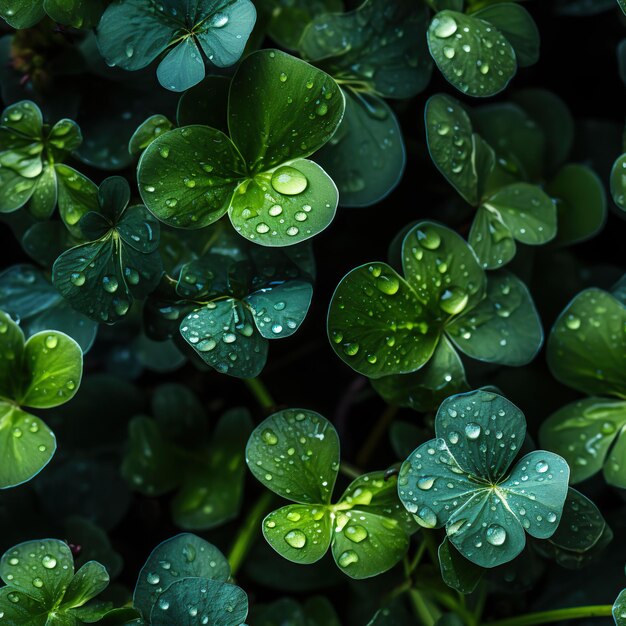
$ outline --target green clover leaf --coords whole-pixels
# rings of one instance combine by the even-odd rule
[[[474,124],[461,104],[449,96],[437,94],[426,103],[425,114],[428,146],[433,163],[465,200],[478,209],[470,231],[469,241],[485,269],[497,269],[509,262],[515,255],[517,241],[529,245],[545,244],[557,235],[557,209],[554,201],[537,185],[517,180],[507,175],[503,181],[497,181],[496,154],[490,145],[497,145],[499,160],[513,163],[516,173],[525,172],[533,164],[540,163],[544,153],[543,138],[536,127],[521,110],[510,105],[495,105],[478,110],[474,114],[481,134],[474,133]],[[494,175],[498,184],[494,189]],[[519,130],[515,133],[511,132],[512,127]]]
[[[95,185],[87,178],[72,168],[62,164],[68,155],[80,146],[82,137],[79,127],[72,120],[62,119],[50,128],[44,124],[40,109],[35,103],[25,100],[9,106],[2,113],[0,127],[0,212],[12,212],[26,205],[35,219],[46,219],[52,214],[58,202],[62,219],[73,234],[79,234],[74,228],[80,217],[93,206],[95,199]]]
[[[253,426],[248,413],[245,409],[233,409],[223,414],[210,438],[207,433],[207,421],[196,397],[184,387],[172,384],[158,388],[153,401],[154,419],[143,416],[136,417],[129,423],[129,445],[122,466],[122,474],[134,489],[149,496],[157,496],[176,490],[176,494],[171,504],[173,518],[179,527],[189,530],[204,530],[218,526],[237,516],[242,505],[244,474],[244,448]]]
[[[534,64],[538,58],[539,34],[531,15],[522,7],[512,3],[502,3],[495,6],[489,6],[469,15],[448,9],[439,11],[433,18],[427,33],[430,53],[445,78],[460,91],[475,97],[489,97],[503,90],[516,73],[517,67]]]
[[[80,346],[84,354],[88,351],[94,342],[97,331],[97,324],[76,311],[67,303],[41,271],[32,265],[21,264],[10,267],[0,274],[0,309],[6,312],[14,318],[20,320],[20,326],[27,337],[47,329],[60,331],[72,337]]]
[[[79,227],[90,241],[71,248],[60,255],[54,263],[52,282],[60,293],[77,311],[98,322],[113,323],[124,317],[128,312],[135,298],[143,298],[153,290],[161,277],[162,263],[158,250],[160,229],[158,221],[141,205],[128,207],[130,191],[127,181],[120,177],[110,177],[103,182],[98,191],[99,212],[91,211],[80,220]]]
[[[305,159],[325,144],[334,133],[343,115],[344,99],[338,86],[327,74],[287,54],[272,50],[263,50],[247,56],[240,65],[231,83],[228,112],[229,137],[219,130],[205,126],[191,125],[162,134],[149,145],[143,153],[138,166],[138,180],[141,195],[148,209],[165,223],[181,228],[201,228],[215,222],[227,212],[235,229],[246,238],[264,246],[288,246],[312,237],[328,226],[334,216],[338,200],[337,189],[326,173],[315,162]]]
[[[98,618],[107,612],[107,608],[97,608],[84,605],[99,594],[108,586],[109,576],[104,566],[94,561],[87,562],[78,571],[74,572],[74,562],[69,546],[63,542],[53,538],[21,543],[8,550],[0,561],[0,576],[6,585],[0,591],[0,611],[7,623],[37,626],[44,626],[52,621],[65,624],[78,624],[84,611],[91,609]]]
[[[361,476],[350,484],[337,504],[330,503],[339,467],[339,442],[337,432],[329,421],[316,412],[300,409],[288,409],[274,414],[262,422],[251,435],[246,450],[246,461],[250,470],[259,481],[278,495],[294,502],[268,514],[263,523],[263,533],[269,544],[286,559],[303,564],[314,563],[323,557],[330,547],[336,563],[348,576],[358,579],[374,576],[393,567],[406,552],[410,535],[414,529],[410,516],[406,515],[397,498],[394,479],[386,480],[384,472],[375,472]]]
[[[311,302],[314,267],[310,245],[306,244],[282,249],[253,246],[231,232],[214,241],[214,253],[211,248],[200,257],[181,266],[175,286],[167,284],[150,298],[147,309],[148,332],[157,339],[183,337],[187,349],[192,349],[205,363],[222,373],[245,378],[257,376],[263,368],[267,359],[269,340],[289,337],[299,328],[306,316]]]
[[[165,52],[157,69],[157,76],[161,85],[167,89],[178,92],[185,91],[202,80],[206,73],[204,56],[216,67],[227,67],[236,63],[240,58],[256,20],[256,10],[250,0],[216,0],[188,2],[184,0],[173,0],[164,6],[137,0],[125,0],[109,6],[103,14],[98,27],[98,46],[107,63],[132,71],[146,67],[160,55]]]
[[[82,352],[79,345],[70,337],[60,332],[51,330],[33,334],[26,342],[21,328],[5,313],[0,311],[0,403],[0,438],[4,455],[0,470],[0,488],[13,487],[29,480],[44,468],[56,451],[56,440],[54,434],[41,419],[24,411],[21,407],[42,408],[52,408],[68,402],[76,393],[82,376]]]
[[[461,351],[478,360],[519,366],[532,360],[542,343],[543,335],[539,319],[528,290],[516,277],[507,273],[495,274],[488,280],[473,251],[461,237],[449,229],[433,222],[420,222],[409,230],[402,243],[403,278],[385,263],[370,263],[354,269],[339,283],[329,307],[328,331],[331,344],[338,356],[358,372],[374,379],[384,379],[377,385],[388,398],[412,396],[411,402],[419,403],[424,385],[442,399],[441,393],[450,388],[446,383],[465,385],[462,375],[452,382],[452,372],[462,373],[462,363],[449,352],[455,349],[448,343],[441,343],[446,337]],[[389,381],[383,377],[411,374],[418,371],[416,376]],[[431,362],[430,368],[419,374]]]
[[[181,533],[161,543],[153,550],[140,572],[134,592],[133,599],[133,606],[139,610],[144,618],[148,619],[153,609],[157,604],[160,595],[178,580],[187,578],[209,580],[220,582],[226,582],[230,575],[230,568],[226,559],[216,547],[195,535],[187,533]]]
[[[448,539],[465,558],[482,567],[491,568],[513,560],[525,547],[527,533],[536,538],[547,539],[556,531],[568,490],[569,467],[563,458],[551,452],[535,451],[524,456],[511,467],[524,440],[526,429],[525,419],[520,410],[503,397],[486,391],[479,390],[447,398],[439,408],[435,421],[435,431],[437,438],[419,446],[402,465],[398,482],[398,490],[401,501],[423,527],[432,528],[445,526]]]

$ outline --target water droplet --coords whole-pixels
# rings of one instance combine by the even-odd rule
[[[268,428],[263,430],[261,436],[264,442],[269,445],[276,445],[278,442],[278,438],[274,431]]]
[[[358,562],[359,558],[356,552],[352,550],[347,550],[340,555],[337,561],[340,567],[345,568],[350,565]]]
[[[33,586],[40,589],[42,588],[44,584],[42,579],[38,577],[35,577],[32,582]]]
[[[422,526],[428,528],[432,528],[436,526],[437,522],[437,517],[434,511],[428,507],[422,507],[415,515],[417,522]]]
[[[53,569],[57,566],[57,562],[56,558],[50,555],[45,555],[42,560],[42,565],[47,569]]]
[[[566,326],[571,330],[575,330],[579,329],[581,325],[581,319],[572,314],[571,314],[567,316],[566,321]]]
[[[353,524],[344,529],[344,535],[351,541],[355,543],[359,543],[365,540],[368,536],[368,532],[365,527],[357,524]]]
[[[228,23],[229,19],[228,15],[224,14],[225,13],[218,12],[211,18],[210,26],[214,28],[223,28]]]
[[[117,278],[114,276],[104,276],[102,280],[103,288],[109,293],[114,293],[117,291],[119,284]]]
[[[542,460],[542,461],[537,462],[535,466],[535,470],[539,473],[544,473],[548,471],[549,467],[548,463]]]
[[[51,349],[53,349],[57,347],[58,343],[58,337],[54,335],[48,335],[45,339],[45,344],[46,348]]]
[[[471,422],[466,425],[465,429],[465,433],[468,439],[475,440],[480,436],[481,432],[481,427],[478,423]]]
[[[419,489],[424,490],[430,490],[434,484],[436,478],[432,477],[420,477],[417,481],[417,485]]]
[[[437,16],[433,19],[432,24],[434,35],[440,38],[447,38],[453,35],[457,30],[458,26],[455,20],[450,15],[440,15],[442,16]]]
[[[160,576],[158,574],[154,573],[148,573],[146,579],[148,583],[152,585],[156,585],[159,584],[160,580]]]
[[[70,282],[74,285],[78,287],[84,285],[86,278],[84,273],[82,272],[73,272],[70,276]]]
[[[306,536],[300,529],[295,529],[290,531],[286,534],[284,538],[286,543],[293,548],[298,549],[302,549],[305,545],[307,540]]]
[[[396,294],[399,289],[400,285],[398,278],[394,276],[380,275],[376,280],[375,284],[379,291],[387,295],[392,295]]]
[[[438,249],[441,243],[441,238],[439,234],[434,229],[430,228],[425,228],[423,229],[418,229],[416,234],[419,244],[424,248],[428,250],[434,250]]]
[[[506,540],[507,534],[504,528],[497,524],[492,524],[487,528],[486,535],[487,541],[491,544],[495,546],[499,546],[503,544]]]
[[[439,304],[441,309],[445,312],[451,315],[458,315],[464,310],[468,302],[468,294],[463,289],[456,287],[451,287],[444,290],[440,297]]]
[[[298,170],[290,166],[281,166],[273,174],[271,180],[272,187],[280,194],[289,195],[297,195],[305,191],[308,185],[308,181],[304,174]]]

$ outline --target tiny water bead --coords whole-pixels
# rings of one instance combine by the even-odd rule
[[[298,170],[290,166],[280,166],[272,175],[271,184],[275,191],[284,195],[297,195],[305,191],[308,185],[308,180],[304,174]]]

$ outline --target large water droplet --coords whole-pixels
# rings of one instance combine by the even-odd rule
[[[428,507],[422,507],[415,515],[418,523],[424,527],[428,528],[432,528],[436,526],[437,522],[437,517],[434,511]]]
[[[308,181],[302,172],[290,166],[281,166],[273,174],[271,180],[272,187],[280,194],[289,195],[296,195],[301,193],[308,187]]]
[[[468,294],[463,289],[456,287],[451,287],[445,290],[444,290],[440,297],[439,304],[441,309],[445,312],[451,315],[458,315],[464,310],[468,302]]]
[[[458,26],[455,20],[450,15],[443,15],[434,17],[432,24],[434,35],[440,38],[447,38],[453,35],[457,30]]]
[[[298,529],[294,529],[287,533],[284,538],[287,544],[293,548],[298,549],[302,549],[305,545],[307,540],[306,535],[302,531]]]
[[[345,568],[354,563],[358,562],[359,558],[356,552],[352,550],[347,550],[340,555],[337,561],[340,567]]]
[[[344,530],[344,535],[350,540],[355,543],[359,543],[363,541],[368,537],[368,533],[365,527],[357,524],[349,526]]]
[[[506,540],[507,534],[504,528],[497,524],[492,524],[487,528],[486,535],[487,541],[491,544],[495,546],[499,546],[503,544]]]
[[[465,433],[468,439],[475,440],[480,436],[481,432],[481,428],[479,424],[471,422],[466,425],[465,429]]]

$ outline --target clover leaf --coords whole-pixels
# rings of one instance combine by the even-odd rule
[[[83,2],[79,0],[4,0],[0,5],[0,16],[16,29],[24,29],[29,28],[38,23],[47,14],[53,21],[76,28],[90,28],[96,25],[104,8],[104,0],[90,0],[90,2]]]
[[[445,526],[448,539],[465,558],[482,567],[491,568],[512,560],[525,548],[526,532],[535,538],[548,539],[556,531],[568,490],[569,468],[564,459],[556,454],[540,450],[529,453],[512,465],[525,438],[526,428],[524,416],[518,408],[502,396],[481,390],[447,398],[440,407],[435,418],[435,433],[437,438],[419,446],[402,465],[398,481],[398,492],[402,502],[420,524],[428,529]]]
[[[188,626],[211,624],[218,626],[240,626],[247,615],[248,604],[246,595],[239,587],[227,583],[230,573],[228,562],[216,547],[195,535],[183,533],[161,543],[154,549],[140,572],[133,598],[133,604],[140,612],[145,622],[154,626],[167,626],[173,623]]]
[[[83,623],[81,616],[95,616],[91,621],[96,621],[108,611],[108,607],[87,604],[108,586],[109,576],[104,566],[95,561],[88,561],[75,573],[72,552],[67,544],[54,538],[21,543],[6,551],[0,561],[0,576],[6,585],[0,591],[0,612],[6,623],[42,626],[52,623],[75,624]]]
[[[127,181],[120,177],[110,177],[103,182],[98,191],[99,209],[85,214],[78,225],[89,241],[71,248],[60,255],[53,265],[53,284],[63,296],[77,310],[88,317],[99,322],[114,323],[127,314],[135,298],[143,298],[153,290],[161,277],[162,263],[158,250],[160,229],[158,221],[141,205],[129,206],[130,190]]]
[[[553,374],[559,381],[592,396],[567,405],[556,411],[541,425],[540,436],[543,445],[563,455],[571,463],[573,484],[582,481],[603,469],[606,482],[621,488],[626,486],[623,468],[623,456],[626,443],[623,432],[626,421],[626,344],[624,338],[624,326],[626,322],[626,306],[610,293],[592,287],[580,293],[568,304],[555,323],[548,340],[548,363]]]
[[[0,488],[12,487],[29,480],[45,467],[56,451],[56,440],[54,434],[40,418],[23,411],[23,406],[38,409],[56,407],[70,400],[76,394],[82,375],[82,352],[79,346],[72,338],[58,331],[44,331],[34,334],[26,341],[20,327],[5,313],[0,310],[0,443],[3,453],[0,469]]]
[[[0,309],[6,312],[15,319],[19,319],[21,327],[27,337],[47,329],[60,331],[72,337],[80,346],[84,354],[91,348],[96,336],[97,324],[76,311],[63,298],[41,271],[32,265],[21,264],[10,267],[0,274]]]
[[[475,133],[471,119],[460,103],[449,96],[439,94],[430,98],[426,105],[425,113],[428,147],[433,161],[438,169],[466,201],[478,209],[470,233],[469,240],[484,268],[491,269],[502,267],[512,259],[516,250],[515,240],[528,245],[544,244],[556,236],[557,214],[555,203],[538,185],[513,180],[494,189],[491,183],[495,165],[495,153],[482,136]]]
[[[310,245],[305,244],[285,249],[274,249],[250,245],[235,234],[221,234],[202,256],[182,265],[176,283],[168,278],[157,292],[149,299],[147,308],[148,332],[157,339],[162,339],[181,336],[187,349],[191,348],[203,361],[221,373],[246,378],[257,376],[266,364],[269,340],[290,337],[304,321],[311,302],[314,267]]]
[[[409,98],[422,91],[429,82],[432,66],[423,38],[408,34],[425,33],[429,14],[424,5],[404,0],[390,5],[382,0],[367,0],[355,10],[344,13],[321,13],[307,25],[298,46],[303,57],[330,74],[342,87],[346,100],[345,116],[335,136],[318,155],[318,160],[336,182],[340,193],[340,203],[345,206],[369,206],[384,198],[398,183],[403,173],[406,157],[398,121],[393,111],[382,98]]]
[[[455,10],[444,9],[436,13],[431,22],[427,33],[430,52],[439,69],[447,80],[459,90],[475,97],[489,97],[503,90],[515,74],[518,66],[532,65],[538,60],[539,38],[538,29],[529,13],[522,7],[514,3],[505,2],[492,6],[488,6],[468,15]]]
[[[0,124],[0,212],[12,212],[27,204],[30,212],[36,219],[49,218],[58,202],[61,216],[70,231],[76,232],[73,228],[84,213],[95,204],[96,187],[90,180],[71,167],[63,164],[64,159],[82,143],[82,135],[76,123],[68,119],[61,119],[51,128],[43,123],[42,113],[35,103],[25,100],[8,106],[2,113]]]
[[[478,360],[509,365],[521,365],[532,360],[542,342],[542,328],[532,300],[524,284],[510,273],[495,274],[488,280],[473,251],[461,237],[449,229],[433,222],[419,222],[405,236],[402,245],[403,278],[389,265],[377,262],[365,264],[349,272],[338,285],[329,307],[328,330],[331,345],[340,358],[360,373],[374,379],[393,376],[395,380],[383,380],[376,384],[384,396],[390,398],[409,395],[414,403],[419,404],[419,396],[441,400],[453,385],[464,385],[463,366],[454,354],[456,349]],[[397,376],[416,373],[410,379]],[[419,387],[430,389],[431,393],[424,394]]]
[[[361,476],[352,482],[336,504],[330,503],[339,468],[339,439],[336,431],[330,422],[316,412],[300,409],[288,409],[274,414],[262,422],[251,435],[246,450],[246,461],[250,470],[259,481],[278,495],[295,503],[271,512],[263,522],[263,533],[267,541],[281,556],[296,563],[309,564],[320,560],[330,548],[336,563],[349,577],[360,579],[370,577],[390,569],[402,558],[408,546],[409,536],[413,530],[412,522],[398,502],[393,478],[386,480],[384,472],[375,472]]]
[[[337,188],[320,166],[306,158],[326,143],[336,130],[344,111],[344,98],[337,84],[325,73],[300,60],[279,51],[263,50],[245,57],[231,82],[228,112],[229,137],[217,129],[199,125],[191,125],[164,133],[152,142],[143,153],[138,166],[139,189],[146,206],[163,222],[179,228],[201,228],[215,222],[227,212],[234,227],[243,237],[265,246],[287,246],[312,237],[328,226],[334,216],[338,201]]]
[[[161,85],[167,89],[178,92],[184,91],[198,83],[205,77],[205,58],[214,66],[227,67],[236,63],[241,56],[256,19],[256,10],[250,0],[219,0],[199,1],[173,0],[165,4],[140,0],[126,0],[108,6],[98,25],[98,46],[107,63],[132,71],[144,68],[165,52],[157,69],[157,76]]]
[[[613,605],[612,612],[613,618],[616,626],[624,626],[626,623],[626,589],[622,589],[618,595]],[[619,4],[626,15],[626,4]]]
[[[171,504],[173,517],[177,526],[186,529],[207,529],[220,525],[238,515],[242,503],[245,466],[243,461],[245,445],[252,428],[250,416],[245,409],[233,409],[224,413],[215,428],[212,437],[208,437],[206,417],[197,398],[184,387],[172,384],[159,387],[153,399],[153,412],[155,419],[144,416],[135,417],[129,424],[129,444],[122,466],[122,474],[134,489],[151,497],[178,490]]]

